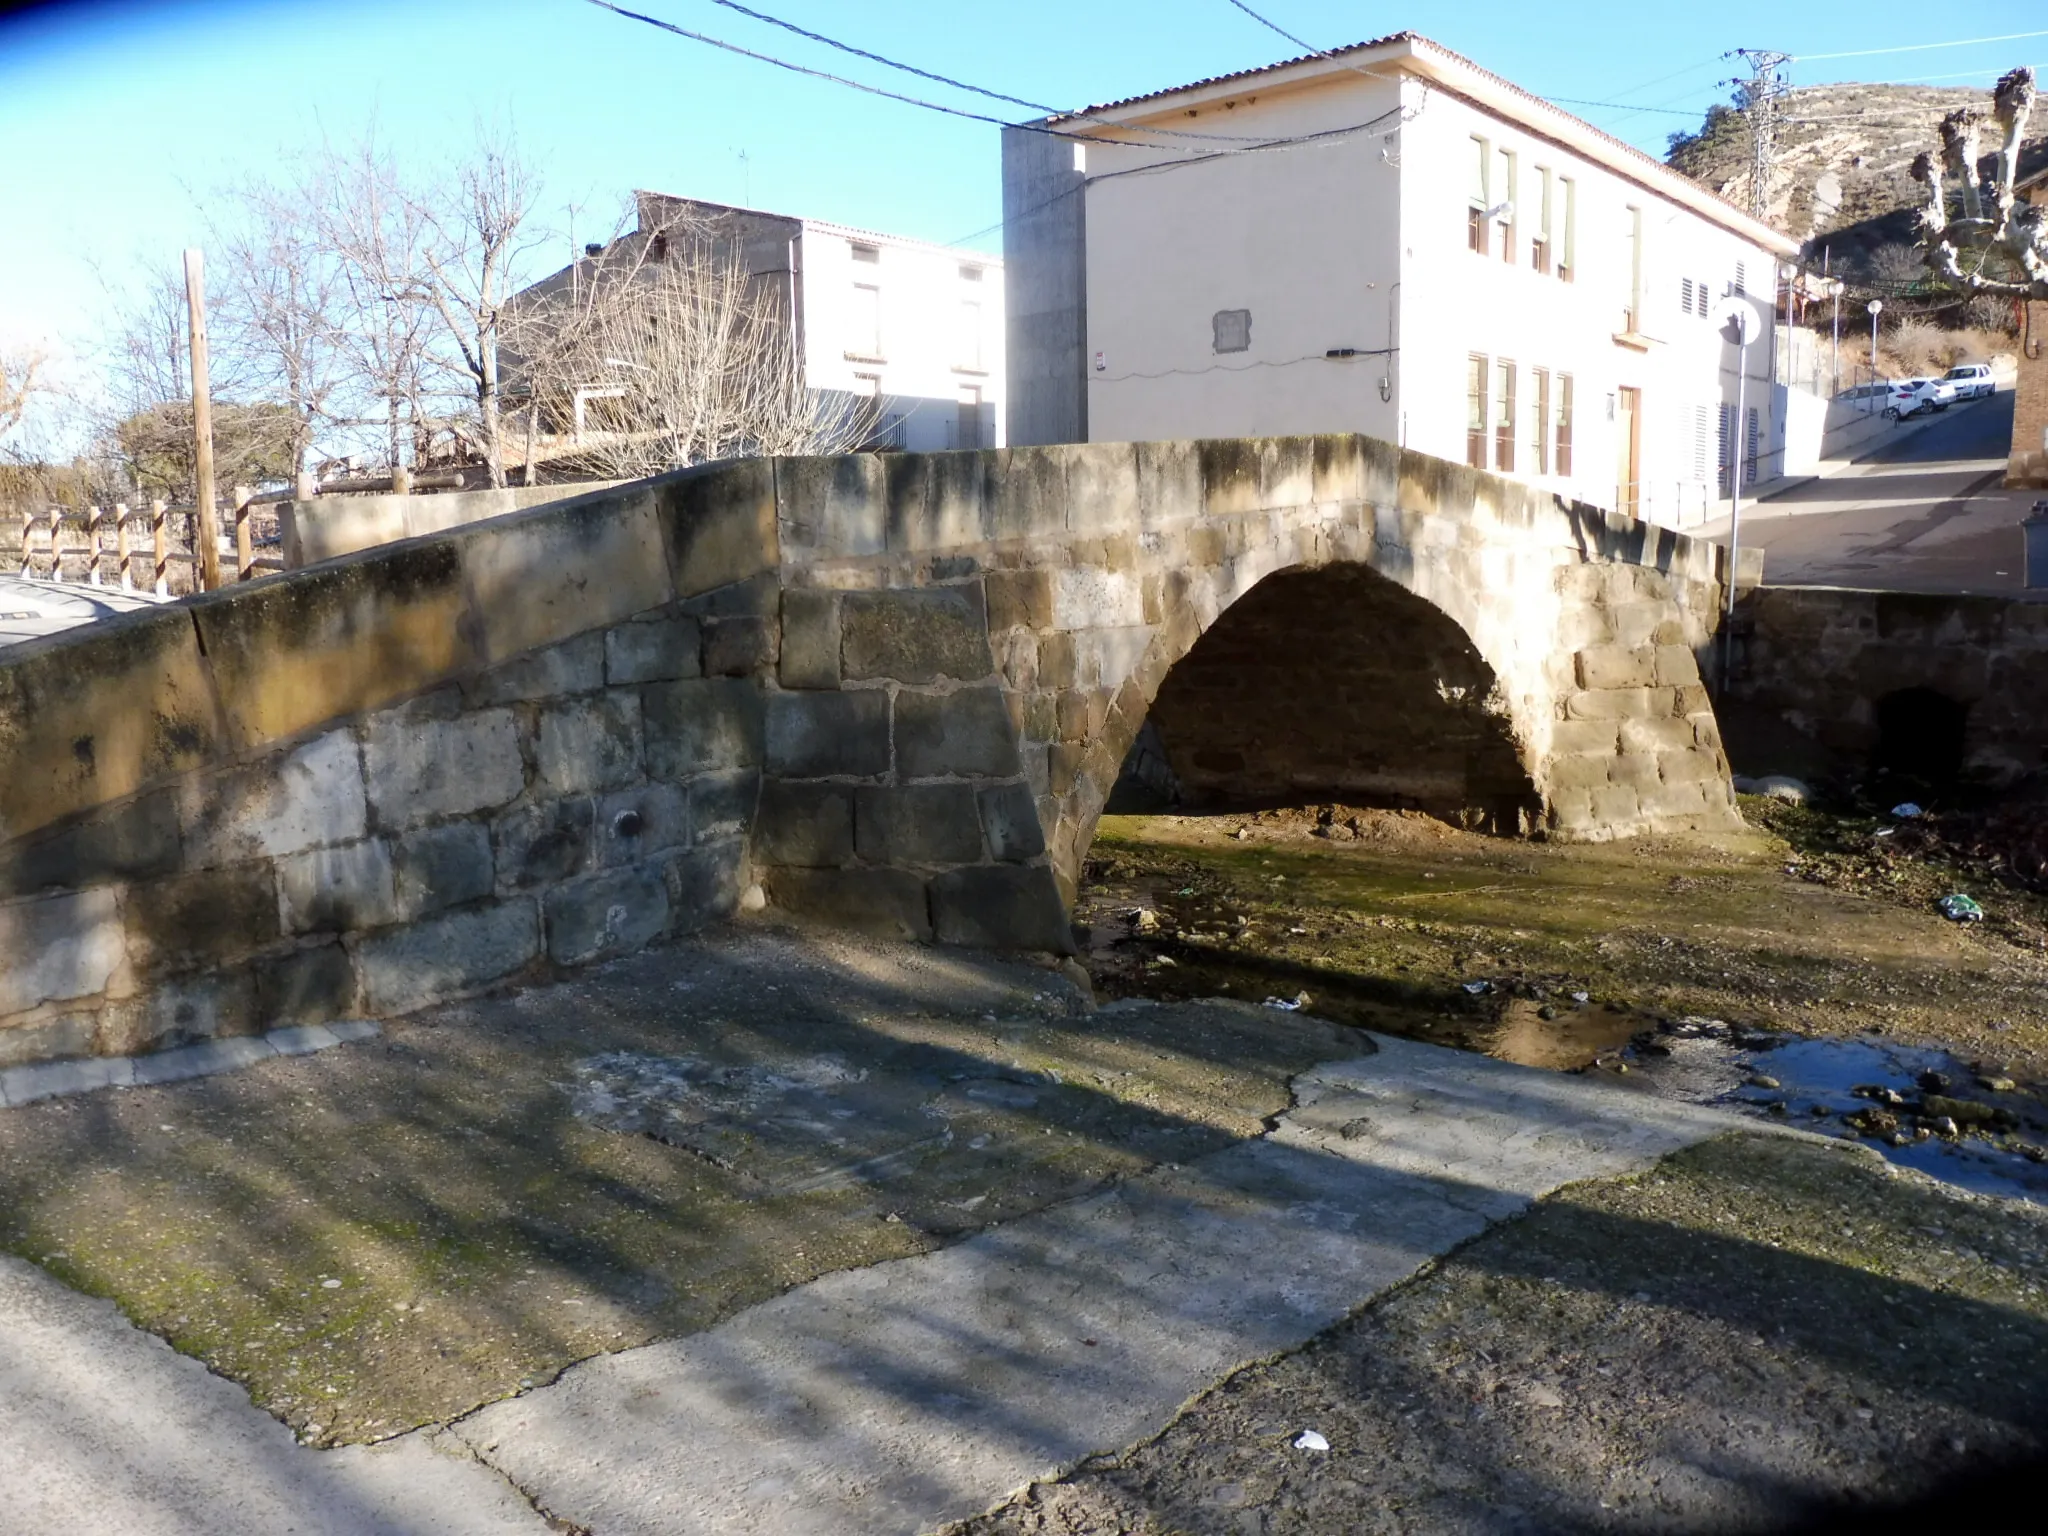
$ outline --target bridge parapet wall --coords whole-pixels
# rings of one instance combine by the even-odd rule
[[[407,1008],[629,951],[731,912],[756,883],[776,905],[906,936],[1059,950],[1080,861],[1124,754],[1168,673],[1236,601],[1272,574],[1350,564],[1423,601],[1483,657],[1530,788],[1530,829],[1587,838],[1729,822],[1726,770],[1686,649],[1705,643],[1718,589],[1711,548],[1359,438],[1325,438],[744,462],[681,473],[373,551],[17,648],[0,660],[0,1065],[86,1054],[122,1056],[200,1038]]]
[[[740,897],[763,745],[762,701],[750,675],[775,608],[773,485],[757,475],[755,504],[731,493],[701,516],[702,493],[732,476],[676,477],[369,553],[19,647],[0,660],[0,1066],[82,1055],[123,1056],[203,1039],[367,1014],[389,1015],[527,975],[616,955],[730,912]]]

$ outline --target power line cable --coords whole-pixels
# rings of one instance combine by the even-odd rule
[[[2035,31],[1942,42],[1794,56],[1800,62],[1865,57],[1906,52],[1924,51],[2044,37],[2048,37],[2048,30]]]
[[[749,18],[845,53],[909,74],[973,94],[1023,107],[1052,116],[1062,115],[1063,109],[994,91],[898,61],[833,38],[730,0],[709,0],[714,4]]]
[[[1269,140],[1238,148],[1219,150],[1185,159],[1147,164],[1085,176],[1082,181],[1018,212],[1016,218],[1026,218],[1076,194],[1086,186],[1104,181],[1194,167],[1218,159],[1289,149],[1308,144],[1333,141],[1361,132],[1371,132],[1395,118],[1406,120],[1406,108],[1396,107],[1363,122],[1307,134]],[[1012,220],[1007,214],[1002,220],[944,243],[959,246],[1005,227]]]
[[[737,45],[613,3],[609,0],[589,0],[601,8],[692,40],[796,73],[959,118],[1063,138],[1086,137],[1037,124],[1022,123],[933,102],[840,76]],[[841,50],[926,79],[1057,116],[1075,115],[954,80],[812,32],[734,3],[731,9]],[[1222,134],[1151,126],[1110,119],[1096,119],[1106,125],[1159,136],[1207,142],[1259,143],[1258,136]]]
[[[1550,102],[1596,108],[1612,108],[1629,112],[1654,112],[1691,117],[1701,115],[1702,108],[1677,108],[1666,106],[1639,106],[1625,103],[1596,101],[1556,96],[1550,96],[1542,98]]]
[[[1268,30],[1312,54],[1323,56],[1325,52],[1281,27],[1241,0],[1228,0],[1229,4]]]
[[[794,73],[957,118],[1003,127],[1016,126],[1029,128],[1056,137],[1077,137],[1037,125],[1012,125],[1002,118],[930,101],[788,61],[709,36],[653,16],[631,10],[607,0],[587,0],[591,4],[621,16],[721,50]]]
[[[1367,67],[1344,62],[1336,52],[1319,48],[1276,24],[1242,0],[1226,0],[1231,5],[1254,21],[1313,56],[1339,63],[1343,68],[1367,78],[1382,80],[1397,78]],[[1425,96],[1429,88],[1428,81],[1423,81]]]
[[[1090,375],[1088,383],[1102,384],[1132,380],[1154,380],[1171,376],[1196,376],[1218,372],[1248,372],[1264,368],[1286,368],[1309,362],[1348,361],[1357,358],[1389,356],[1399,351],[1397,347],[1380,348],[1339,348],[1288,359],[1262,360],[1237,365],[1213,364],[1195,368],[1171,368],[1155,372],[1130,372],[1113,375]]]

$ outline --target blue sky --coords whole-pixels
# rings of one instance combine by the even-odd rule
[[[93,321],[102,288],[93,264],[118,283],[143,253],[166,257],[199,237],[197,198],[326,135],[348,140],[375,119],[383,136],[425,160],[467,139],[478,118],[509,119],[547,182],[541,213],[568,240],[602,232],[625,190],[643,186],[795,212],[917,237],[1000,248],[997,131],[796,77],[614,16],[580,0],[108,0],[47,6],[0,21],[0,338],[71,337]],[[1561,9],[1497,0],[1400,7],[1326,0],[1252,0],[1256,10],[1321,47],[1414,27],[1539,94],[1661,109],[1572,108],[1651,151],[1725,92],[1723,51],[1744,44],[1809,55],[2032,31],[2045,25],[2037,0],[2003,0],[1950,13],[1914,0],[1866,0],[1849,10],[1729,0],[1709,8],[1594,0]],[[754,7],[922,66],[1035,101],[1077,106],[1267,62],[1299,51],[1224,0],[839,0],[754,0]],[[1013,111],[838,55],[703,0],[638,0],[637,9],[757,49],[970,108]],[[1795,64],[1794,82],[1888,78],[1985,85],[2004,66],[2048,58],[2048,38]]]

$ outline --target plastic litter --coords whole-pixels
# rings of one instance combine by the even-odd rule
[[[1921,817],[1924,813],[1922,807],[1916,803],[1908,801],[1900,803],[1892,808],[1891,813],[1896,819],[1913,819]]]
[[[1485,980],[1477,980],[1463,983],[1462,988],[1466,993],[1476,996],[1485,994],[1492,989],[1492,984]]]
[[[1936,905],[1943,916],[1953,922],[1978,922],[1983,920],[1985,915],[1981,905],[1964,893],[1952,893],[1939,899]]]
[[[1271,996],[1266,998],[1263,1006],[1283,1011],[1298,1011],[1308,1003],[1309,997],[1305,991],[1290,999]]]
[[[1325,1436],[1313,1429],[1302,1431],[1292,1442],[1294,1449],[1316,1452],[1327,1452],[1331,1447]]]
[[[1573,1002],[1582,1005],[1586,1004],[1590,999],[1590,993],[1583,991],[1574,991],[1570,995]]]

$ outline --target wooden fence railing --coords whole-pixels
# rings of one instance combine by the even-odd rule
[[[200,588],[198,510],[157,500],[144,509],[117,503],[111,507],[24,509],[18,515],[19,542],[13,569],[22,579],[81,580],[91,585],[116,585],[125,590],[152,590],[161,596]],[[285,566],[275,512],[266,506],[280,498],[256,496],[237,488],[231,519],[232,554],[224,535],[221,564],[238,582]]]

